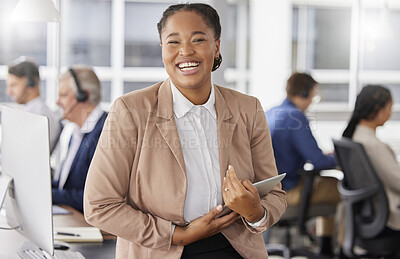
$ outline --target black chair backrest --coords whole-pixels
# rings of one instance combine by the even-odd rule
[[[362,144],[353,141],[347,138],[343,138],[339,140],[333,140],[337,162],[341,168],[344,174],[344,178],[341,183],[339,190],[343,198],[350,200],[353,204],[352,206],[354,217],[354,226],[355,236],[364,239],[373,238],[382,231],[386,224],[389,213],[388,200],[382,184]]]

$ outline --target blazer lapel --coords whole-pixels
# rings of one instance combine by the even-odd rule
[[[157,116],[167,120],[164,121],[156,124],[156,125],[162,136],[178,162],[183,172],[186,176],[186,172],[184,159],[179,136],[175,122],[173,118],[173,106],[172,93],[170,87],[170,79],[165,80],[159,88],[158,97],[158,105]]]
[[[236,127],[237,123],[229,121],[233,117],[226,103],[225,99],[220,91],[218,86],[214,85],[215,95],[215,102],[217,117],[218,136],[219,152],[220,167],[221,181],[222,182],[226,172],[228,168],[228,162],[233,135],[233,133]]]

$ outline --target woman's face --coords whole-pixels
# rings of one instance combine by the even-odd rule
[[[194,12],[190,11],[179,11],[168,18],[166,24],[161,33],[161,42],[163,62],[167,72],[175,86],[180,90],[189,89],[196,89],[202,87],[207,87],[211,86],[211,72],[214,62],[214,58],[218,58],[220,47],[220,40],[215,40],[214,35],[214,31],[206,24],[201,16]]]
[[[393,103],[392,99],[391,101],[388,102],[378,113],[377,120],[378,118],[378,126],[383,126],[386,121],[391,117],[391,111]]]

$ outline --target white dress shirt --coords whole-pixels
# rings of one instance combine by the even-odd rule
[[[216,206],[222,203],[221,183],[220,172],[219,155],[217,121],[217,116],[215,106],[215,98],[214,87],[211,85],[211,92],[208,101],[202,105],[195,105],[188,100],[171,82],[171,88],[173,100],[174,117],[181,144],[186,167],[187,185],[187,191],[184,209],[184,219],[188,223],[206,214]],[[266,218],[266,212],[264,218],[250,226],[255,227],[259,226]]]
[[[98,104],[90,114],[80,129],[77,124],[73,124],[73,129],[71,138],[68,150],[67,155],[62,165],[60,174],[59,179],[59,189],[63,189],[63,187],[68,177],[73,161],[78,150],[80,146],[84,135],[91,132],[104,112]]]
[[[218,142],[215,103],[214,91],[213,86],[208,101],[202,105],[193,105],[171,82],[171,87],[173,99],[174,116],[181,144],[186,167],[187,181],[187,191],[184,210],[184,218],[188,223],[206,214],[217,205],[222,203]]]
[[[42,115],[47,117],[49,122],[50,146],[50,151],[52,151],[56,145],[58,141],[59,135],[60,137],[61,128],[60,119],[56,114],[56,113],[50,110],[50,109],[43,100],[39,97],[37,97],[24,105],[24,110],[35,114]]]

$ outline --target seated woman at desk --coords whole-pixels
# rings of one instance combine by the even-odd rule
[[[389,217],[387,221],[387,227],[384,231],[400,236],[400,210],[398,206],[400,205],[400,167],[393,151],[388,145],[380,141],[376,136],[376,129],[381,126],[390,118],[393,101],[390,91],[385,87],[378,85],[367,85],[361,91],[357,97],[355,107],[351,118],[342,136],[351,139],[362,144],[366,151],[384,186],[389,203],[390,211]]]
[[[126,94],[115,101],[108,117],[89,171],[85,189],[84,213],[87,221],[97,227],[118,236],[116,258],[266,258],[267,254],[261,232],[277,222],[286,208],[285,193],[279,184],[265,197],[260,198],[252,183],[277,175],[269,131],[262,107],[257,99],[213,84],[210,73],[218,68],[222,60],[220,52],[220,38],[221,28],[217,12],[210,5],[194,3],[174,5],[165,10],[157,27],[160,36],[163,62],[169,76],[167,80],[144,89]],[[222,209],[223,200],[234,212],[221,217],[216,216]]]

